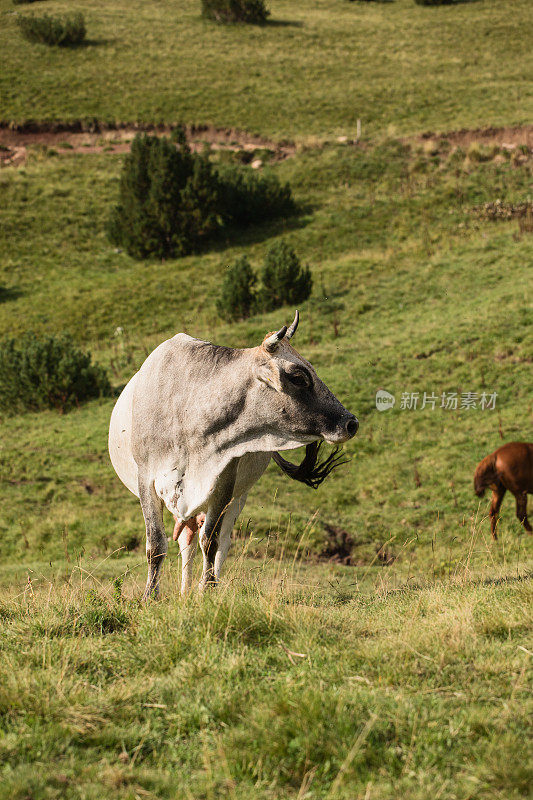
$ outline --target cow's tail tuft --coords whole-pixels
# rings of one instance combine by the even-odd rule
[[[282,457],[278,452],[274,452],[272,456],[275,462],[283,472],[293,479],[302,482],[312,488],[317,489],[332,471],[334,469],[345,463],[348,463],[348,459],[344,459],[339,453],[338,447],[325,459],[320,463],[318,459],[322,442],[314,442],[306,446],[306,455],[299,465],[291,463]]]
[[[474,491],[478,497],[483,497],[486,489],[490,484],[495,482],[497,478],[495,466],[495,461],[494,454],[490,454],[483,459],[478,465],[475,471],[474,478]]]

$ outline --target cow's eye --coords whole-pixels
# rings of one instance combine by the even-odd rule
[[[293,372],[291,373],[287,373],[287,377],[290,382],[294,385],[298,387],[306,387],[310,385],[310,381],[307,374],[303,372]]]

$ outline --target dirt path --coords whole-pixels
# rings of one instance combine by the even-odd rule
[[[19,166],[24,164],[32,148],[43,147],[54,149],[60,155],[109,152],[118,153],[128,152],[133,138],[140,131],[160,135],[168,135],[171,130],[170,126],[140,126],[126,125],[122,127],[108,128],[75,123],[69,126],[29,124],[13,128],[0,125],[0,166]],[[235,129],[221,129],[208,126],[190,126],[185,129],[192,151],[201,152],[207,144],[213,151],[224,150],[242,153],[244,162],[260,167],[263,162],[260,155],[254,160],[257,151],[266,151],[267,160],[280,161],[295,154],[296,146],[290,142],[276,142]],[[521,145],[526,145],[533,150],[533,125],[504,127],[454,131],[447,133],[426,133],[405,139],[406,142],[440,141],[445,140],[456,146],[466,147],[474,142],[484,145],[495,144],[510,151]],[[338,137],[336,141],[350,144],[346,137]]]
[[[529,149],[533,149],[533,125],[525,125],[523,126],[510,126],[499,128],[490,127],[477,129],[453,131],[448,133],[425,133],[415,137],[415,141],[444,140],[455,146],[466,147],[474,142],[483,145],[495,144],[506,149],[513,149],[520,145],[526,145]],[[405,141],[412,141],[412,138]]]
[[[81,125],[77,124],[71,126],[37,125],[28,124],[17,128],[0,127],[0,166],[19,166],[25,162],[30,148],[41,147],[52,148],[62,155],[81,153],[100,153],[104,152],[123,153],[129,151],[134,136],[141,131],[162,136],[171,134],[171,126],[127,126],[116,128],[100,128],[83,130]],[[296,148],[293,144],[286,142],[276,142],[235,129],[218,129],[207,126],[188,126],[186,130],[188,142],[194,152],[201,152],[207,144],[213,151],[222,150],[244,153],[243,161],[252,160],[256,151],[267,151],[268,159],[277,161],[282,160],[294,154]]]

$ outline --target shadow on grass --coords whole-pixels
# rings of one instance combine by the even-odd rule
[[[305,24],[301,21],[291,20],[272,20],[267,20],[264,27],[290,27],[303,28]]]
[[[205,242],[203,247],[197,252],[219,252],[231,247],[241,247],[263,242],[288,232],[305,228],[311,222],[310,209],[302,208],[293,216],[266,221],[262,224],[254,224],[246,228],[238,227],[227,227]]]
[[[211,253],[219,253],[231,248],[248,246],[264,242],[289,232],[306,228],[313,220],[313,214],[317,207],[313,204],[305,203],[297,206],[295,211],[287,216],[251,223],[246,226],[228,225],[213,232],[203,240],[196,243],[195,248],[184,254],[170,254],[162,258],[152,255],[139,258],[133,255],[124,246],[124,251],[136,262],[169,261]]]
[[[45,41],[23,37],[28,41],[34,44],[38,44],[48,48],[68,51],[81,50],[92,47],[97,47],[104,46],[115,43],[118,39],[114,38],[92,38],[82,40],[84,41],[73,43],[64,42],[58,43],[52,43]]]
[[[482,0],[415,0],[415,3],[422,6],[433,7],[445,5],[450,5],[472,3],[480,2]],[[378,1],[383,2],[383,0]]]
[[[23,293],[22,291],[16,288],[9,288],[0,286],[0,304],[12,300],[18,299]]]
[[[92,47],[98,47],[113,44],[117,42],[117,38],[86,38],[81,42],[75,45],[67,46],[67,49],[80,49]]]

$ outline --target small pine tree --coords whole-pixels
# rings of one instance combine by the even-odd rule
[[[119,202],[112,214],[108,229],[110,239],[116,244],[123,246],[131,256],[140,259],[151,256],[165,258],[187,254],[197,249],[202,240],[219,227],[218,213],[219,199],[218,178],[207,158],[192,154],[187,145],[179,139],[175,143],[166,138],[139,134],[134,139],[130,153],[126,157],[121,177]]]
[[[289,184],[281,184],[274,175],[258,176],[251,170],[215,169],[206,155],[192,153],[186,142],[183,129],[174,132],[171,139],[143,134],[136,135],[131,150],[125,159],[120,181],[119,200],[108,223],[108,235],[113,243],[122,247],[134,258],[142,259],[151,256],[166,258],[185,255],[198,250],[203,241],[225,226],[244,226],[295,213],[296,209]]]
[[[241,256],[227,271],[221,289],[220,295],[217,301],[217,309],[220,316],[232,320],[243,319],[249,316],[255,304],[255,286],[257,278],[246,256]]]
[[[39,338],[32,333],[27,333],[18,340],[8,338],[0,342],[0,411],[10,414],[25,410],[37,411],[47,408],[55,408],[63,412],[84,400],[112,394],[110,383],[104,368],[91,363],[91,353],[84,353],[77,348],[69,337],[46,336]]]
[[[55,46],[73,47],[80,44],[86,38],[86,27],[83,13],[67,14],[63,16],[58,16],[46,14],[39,16],[32,14],[16,17],[16,22],[23,37],[30,41]]]
[[[202,15],[219,23],[235,23],[264,24],[270,13],[265,4],[264,0],[201,0],[202,6]]]
[[[233,225],[244,226],[280,217],[288,217],[296,212],[296,207],[289,184],[281,184],[276,176],[268,173],[260,176],[249,168],[244,168],[233,165],[226,165],[219,168],[218,172],[220,185],[221,209],[226,222]]]
[[[266,255],[262,271],[261,305],[266,310],[274,309],[286,304],[293,305],[302,302],[310,296],[312,289],[312,279],[311,272],[308,266],[302,267],[294,250],[284,241],[279,241],[270,248]]]

